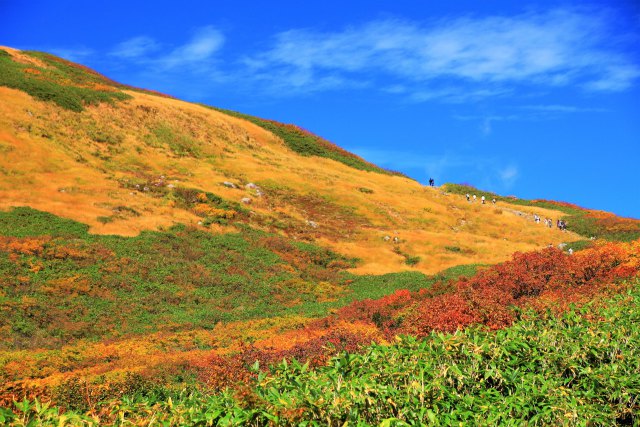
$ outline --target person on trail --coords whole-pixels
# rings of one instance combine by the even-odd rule
[[[473,196],[473,202],[476,202],[477,198],[475,194]]]
[[[469,203],[470,201],[470,195],[468,192],[466,195],[466,199]]]
[[[493,197],[492,202],[495,206],[496,202],[496,199],[494,198]]]
[[[570,255],[572,255],[574,251],[573,250],[572,248],[569,248],[568,253]]]
[[[484,194],[481,198],[481,203],[484,204],[485,204],[485,198]]]
[[[429,180],[429,184],[432,188],[435,184],[435,182],[433,178],[430,178]]]

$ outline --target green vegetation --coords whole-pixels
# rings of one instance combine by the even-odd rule
[[[617,217],[613,215],[581,208],[572,204],[542,200],[529,200],[512,197],[504,197],[491,192],[483,191],[467,185],[446,183],[443,187],[449,193],[464,195],[469,194],[483,195],[489,200],[493,198],[500,201],[516,205],[529,206],[556,210],[566,213],[561,219],[565,220],[567,224],[567,229],[583,236],[615,241],[632,241],[640,238],[640,221],[636,220]]]
[[[415,256],[407,253],[403,251],[397,246],[392,250],[397,254],[403,256],[405,259],[405,264],[411,266],[418,264],[421,260],[420,256]]]
[[[180,157],[191,157],[198,158],[201,156],[201,152],[198,141],[188,136],[182,132],[176,132],[169,126],[165,124],[161,124],[154,128],[150,134],[146,135],[144,139],[147,144],[153,147],[159,147],[164,146],[169,147],[170,150]]]
[[[0,273],[2,283],[0,327],[2,346],[7,349],[54,347],[80,339],[102,340],[113,337],[167,330],[175,331],[193,328],[212,328],[216,323],[297,314],[308,316],[324,316],[332,309],[344,306],[355,300],[379,298],[400,289],[418,290],[442,279],[474,273],[474,267],[452,269],[432,278],[419,273],[398,273],[381,276],[356,276],[343,271],[355,263],[323,248],[243,227],[243,232],[217,235],[182,226],[176,226],[165,232],[144,232],[136,237],[90,235],[86,225],[28,208],[15,208],[8,212],[0,212]],[[179,203],[190,204],[199,199],[221,208],[232,208],[215,195],[188,189],[174,189]],[[118,207],[118,211],[129,212],[126,207]]]
[[[42,52],[22,52],[46,63],[47,68],[27,65],[14,61],[8,52],[0,49],[0,85],[24,91],[38,100],[53,102],[62,107],[77,112],[82,111],[86,105],[94,105],[104,102],[129,99],[130,96],[104,84],[108,80],[96,73],[84,68]]]
[[[608,301],[597,301],[557,318],[549,314],[521,313],[521,320],[505,330],[489,331],[479,328],[471,328],[451,334],[434,333],[422,340],[404,336],[390,346],[373,345],[360,354],[341,353],[316,370],[295,361],[285,361],[271,368],[270,372],[258,371],[254,381],[237,391],[230,390],[215,394],[194,390],[172,391],[152,388],[116,400],[98,403],[95,411],[119,425],[148,423],[152,418],[163,425],[378,425],[391,426],[450,425],[636,425],[639,421],[640,369],[640,282],[636,279],[633,289]],[[61,418],[97,424],[97,417],[71,411],[60,416],[59,409],[37,401],[24,400],[14,404],[12,408],[0,409],[0,420],[10,425],[25,425],[28,421],[44,425],[58,425]]]
[[[342,163],[355,169],[392,175],[406,176],[400,173],[386,170],[366,161],[359,157],[339,147],[332,143],[294,125],[284,124],[275,121],[267,120],[241,113],[230,110],[217,108],[201,104],[202,106],[213,109],[228,115],[249,121],[267,130],[277,136],[281,138],[290,149],[299,154],[306,156],[315,156],[328,158]]]

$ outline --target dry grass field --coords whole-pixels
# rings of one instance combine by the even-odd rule
[[[532,213],[556,219],[562,213],[533,207],[468,203],[463,197],[425,186],[405,177],[358,170],[331,159],[299,155],[287,147],[281,139],[255,124],[200,106],[169,98],[133,91],[125,92],[132,97],[124,101],[89,106],[82,112],[69,111],[54,104],[36,100],[21,91],[0,86],[0,208],[28,206],[88,224],[92,233],[101,234],[135,235],[144,230],[162,229],[176,223],[197,224],[202,219],[193,212],[175,205],[169,196],[159,197],[151,186],[181,186],[213,193],[228,201],[237,202],[246,197],[251,198],[249,220],[255,226],[278,231],[297,238],[315,241],[340,253],[362,260],[352,272],[374,274],[411,270],[433,273],[452,266],[471,263],[490,264],[505,260],[513,253],[578,239],[578,236],[543,227],[532,220]],[[233,229],[233,224],[209,226],[212,233]],[[260,186],[262,196],[258,197],[255,190],[244,188],[249,182]],[[405,264],[406,256],[421,258],[414,266]],[[399,245],[383,241],[386,236],[399,238]],[[12,50],[16,60],[24,60],[24,55]],[[232,182],[237,188],[225,187],[222,182]]]

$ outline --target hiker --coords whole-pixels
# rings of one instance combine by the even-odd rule
[[[473,198],[473,202],[476,202],[477,197],[476,196],[474,193]]]
[[[468,192],[466,195],[466,199],[469,203],[470,201],[470,195]]]
[[[569,248],[568,253],[570,255],[572,255],[574,251],[573,250],[572,248]]]
[[[485,198],[484,194],[481,198],[481,203],[484,204],[485,204]]]
[[[429,184],[432,188],[435,184],[435,182],[433,178],[430,178],[429,180]]]
[[[495,206],[496,202],[495,196],[492,200],[492,202]]]

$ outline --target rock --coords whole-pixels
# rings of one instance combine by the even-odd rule
[[[250,204],[252,201],[252,199],[248,197],[245,197],[241,199],[241,202],[245,204]]]
[[[560,243],[559,245],[558,243],[558,247],[559,249],[563,249],[568,245],[565,243]]]
[[[391,237],[387,235],[386,234],[383,238],[384,241],[387,242],[391,240]]]
[[[311,227],[315,229],[316,227],[317,229],[319,225],[315,222],[310,220],[307,220],[306,223]]]
[[[146,186],[143,188],[144,189],[142,190],[146,192],[150,190],[150,188]]]
[[[226,181],[225,180],[222,184],[226,187],[228,188],[232,188],[236,189],[237,187],[234,183]]]
[[[259,189],[257,190],[256,191],[256,196],[258,197],[262,197],[264,196],[264,192],[263,192]]]
[[[197,224],[199,225],[203,225],[203,222],[202,221],[198,221]]]
[[[170,189],[175,188],[175,185],[173,184],[169,184],[168,183],[167,188],[172,188]]]
[[[400,240],[397,236],[393,238],[393,242],[397,244],[398,242],[399,244]]]
[[[256,190],[260,188],[254,183],[249,183],[245,185],[245,188],[248,189],[252,189]]]

